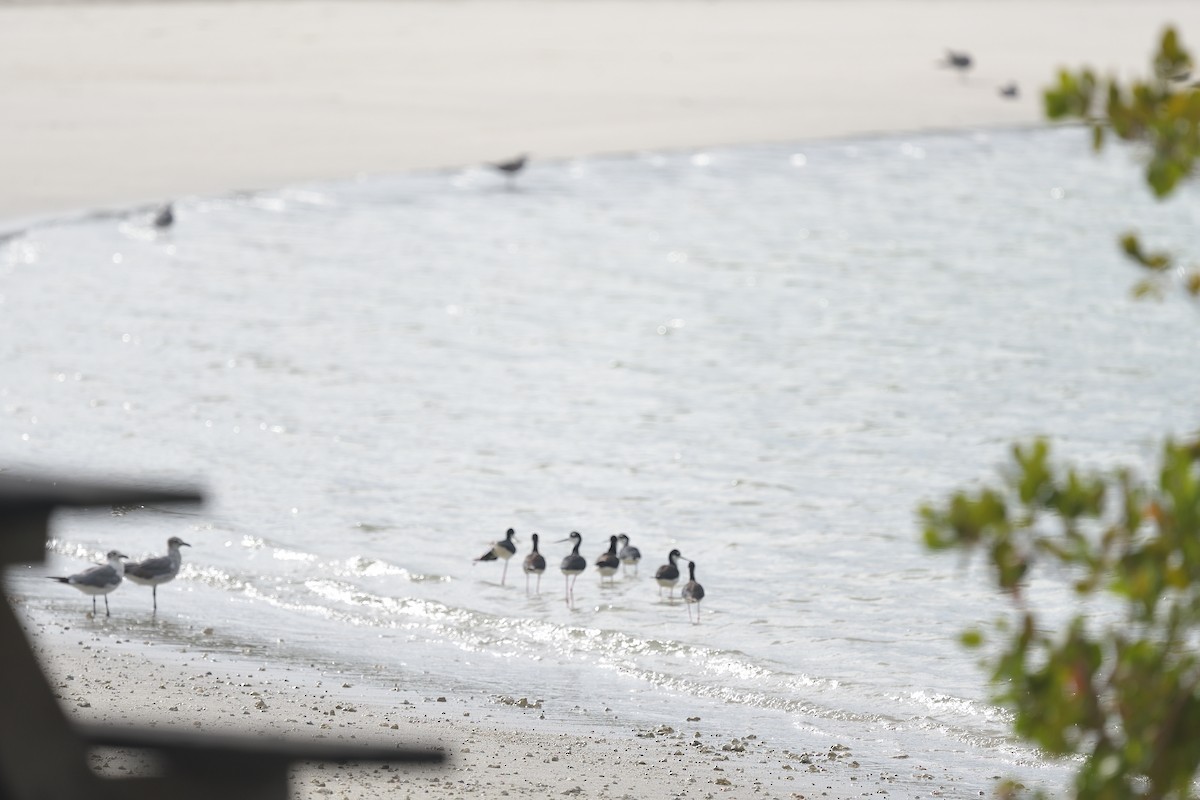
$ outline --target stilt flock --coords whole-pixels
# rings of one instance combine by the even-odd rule
[[[96,612],[96,596],[103,596],[106,608],[106,616],[110,616],[107,595],[119,587],[125,577],[141,585],[152,586],[153,608],[157,612],[157,585],[171,581],[178,573],[182,560],[181,547],[190,545],[178,537],[168,538],[168,554],[132,562],[123,561],[129,557],[114,549],[106,554],[106,564],[95,566],[67,577],[53,577],[49,579],[70,585],[93,598],[93,616]]]
[[[609,536],[608,549],[597,557],[594,563],[603,583],[606,577],[611,584],[622,565],[636,573],[642,556],[638,548],[631,545],[627,534]],[[575,581],[588,567],[587,560],[579,554],[583,535],[573,530],[568,536],[556,543],[572,542],[571,552],[563,558],[560,567],[564,577],[564,601],[573,607]],[[504,538],[496,541],[476,561],[502,561],[504,565],[502,573],[501,586],[506,580],[508,562],[517,552],[515,532],[510,527]],[[684,558],[678,549],[672,549],[667,556],[667,563],[659,567],[655,574],[661,598],[664,587],[668,590],[668,600],[674,600],[674,588],[680,578],[680,570],[677,561]],[[547,567],[547,562],[539,548],[540,534],[532,533],[532,549],[523,560],[523,570],[526,576],[526,591],[528,595],[530,576],[536,576],[536,592],[540,594],[540,580]],[[695,605],[695,622],[699,623],[699,604],[705,595],[705,590],[695,579],[695,562],[688,561],[689,579],[680,592],[692,620],[692,606]]]

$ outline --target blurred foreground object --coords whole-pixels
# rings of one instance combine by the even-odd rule
[[[343,746],[257,737],[227,737],[168,731],[73,724],[62,711],[11,606],[0,601],[0,796],[6,800],[62,800],[113,798],[229,799],[282,800],[288,797],[288,769],[293,762],[319,760],[441,764],[445,755],[438,750]],[[197,490],[162,487],[93,484],[42,477],[23,477],[0,473],[0,568],[44,562],[51,512],[60,507],[107,507],[121,505],[198,503],[203,499]],[[164,768],[153,776],[109,778],[96,775],[87,765],[88,750],[95,745],[141,749],[160,755]]]
[[[1145,181],[1158,199],[1164,199],[1186,182],[1195,178],[1200,160],[1200,87],[1189,81],[1195,63],[1174,28],[1167,27],[1152,60],[1152,75],[1145,80],[1124,82],[1114,76],[1101,80],[1091,68],[1059,71],[1057,84],[1044,91],[1045,114],[1052,120],[1082,120],[1091,127],[1095,150],[1101,149],[1110,135],[1135,145],[1145,165]],[[1120,246],[1124,253],[1148,274],[1133,287],[1136,296],[1162,296],[1165,282],[1177,278],[1191,297],[1200,299],[1200,267],[1180,265],[1177,257],[1164,251],[1148,251],[1134,231],[1121,235]]]

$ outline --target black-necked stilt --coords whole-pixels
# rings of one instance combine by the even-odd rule
[[[121,560],[128,557],[113,549],[106,554],[107,564],[94,566],[83,571],[67,577],[52,577],[50,579],[73,586],[82,592],[93,597],[93,617],[96,612],[96,595],[104,595],[106,607],[106,616],[110,616],[107,595],[120,585],[124,571],[124,565]]]
[[[587,563],[585,558],[579,555],[582,538],[580,533],[573,531],[564,539],[559,542],[573,541],[574,545],[571,554],[563,558],[561,565],[561,569],[565,577],[565,599],[568,605],[572,605],[574,583],[577,576],[586,570]]]
[[[156,595],[157,585],[170,581],[177,575],[181,565],[182,557],[180,548],[189,544],[178,537],[174,536],[168,539],[168,555],[148,558],[141,561],[125,563],[124,576],[141,585],[151,585],[155,613],[157,608]]]
[[[691,619],[691,604],[696,603],[696,617],[695,621],[698,625],[700,616],[700,608],[699,604],[705,595],[704,587],[695,580],[695,563],[690,560],[688,564],[689,574],[689,580],[682,589],[681,595],[687,607],[689,616],[689,622]]]
[[[627,566],[632,565],[637,573],[637,568],[641,558],[641,554],[639,549],[629,544],[630,539],[627,534],[622,533],[617,537],[621,547],[618,553],[618,557],[622,564]]]
[[[492,544],[491,549],[474,561],[490,561],[500,559],[504,560],[504,569],[502,573],[501,585],[505,584],[508,560],[516,553],[516,546],[514,542],[514,530],[509,528],[504,539],[497,541]]]
[[[942,66],[949,67],[954,69],[963,75],[972,68],[973,64],[972,58],[969,53],[953,50],[948,48],[946,58],[942,61],[938,63]]]
[[[608,550],[597,558],[595,564],[602,578],[602,584],[604,577],[608,577],[611,584],[612,578],[619,569],[620,565],[620,561],[617,555],[618,536],[610,536],[610,542]]]
[[[530,574],[537,574],[537,593],[540,594],[540,578],[546,568],[546,561],[539,551],[539,536],[536,532],[531,535],[532,543],[532,551],[525,557],[523,568],[526,575],[526,587],[527,595],[529,590],[528,583]]]
[[[171,203],[166,203],[157,211],[153,219],[153,225],[155,228],[164,229],[173,225],[174,219],[173,207]]]
[[[660,587],[659,593],[661,597],[661,590],[664,586],[669,589],[669,599],[673,599],[673,587],[678,582],[680,575],[676,560],[682,557],[680,552],[676,549],[672,549],[668,556],[668,563],[659,567],[656,572],[655,577]]]
[[[517,174],[521,172],[526,166],[528,161],[528,154],[520,154],[519,156],[505,161],[491,163],[490,166],[505,175],[509,185],[511,186]]]

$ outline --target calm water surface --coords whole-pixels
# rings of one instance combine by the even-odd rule
[[[221,634],[209,646],[361,673],[365,680],[492,700],[501,695],[545,698],[547,722],[575,729],[681,722],[692,714],[798,751],[847,742],[868,769],[907,753],[960,776],[965,792],[1010,772],[1053,784],[1064,771],[1006,737],[1007,717],[989,705],[974,658],[956,645],[957,632],[1002,607],[971,572],[918,547],[914,506],[994,474],[1012,440],[1050,432],[1060,453],[1095,465],[1150,464],[1161,436],[1195,429],[1197,314],[1181,301],[1131,303],[1128,290],[1136,275],[1116,252],[1115,235],[1136,225],[1156,244],[1185,246],[1200,217],[1194,196],[1155,205],[1125,153],[1091,156],[1082,132],[1059,130],[882,138],[536,163],[512,190],[486,170],[414,174],[178,203],[176,228],[156,234],[145,216],[93,217],[36,228],[0,243],[0,458],[14,468],[49,466],[204,481],[213,499],[201,512],[142,510],[100,518],[60,516],[48,571],[78,570],[114,545],[134,556],[162,550],[170,534],[190,540],[184,573],[163,591],[158,622],[148,621],[148,590],[125,586],[110,598],[116,615],[156,642],[192,643],[196,628],[213,624]],[[603,587],[594,571],[580,578],[569,609],[557,567],[568,531],[580,530],[589,562],[621,531],[646,554],[641,570]],[[695,561],[707,593],[700,626],[660,597],[651,576],[673,546]],[[511,525],[524,554],[536,530],[552,568],[531,596],[517,564],[471,563]],[[87,598],[24,572],[14,589],[30,608],[82,620]],[[1033,589],[1051,610],[1066,600],[1050,583]]]

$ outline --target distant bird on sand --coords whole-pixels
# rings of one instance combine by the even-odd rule
[[[659,567],[656,573],[655,577],[660,587],[659,592],[661,598],[661,589],[665,587],[669,589],[669,599],[673,599],[673,588],[679,579],[680,573],[676,561],[682,557],[680,551],[676,549],[672,549],[668,556],[668,563]]]
[[[533,574],[537,575],[537,593],[540,594],[540,579],[546,568],[546,563],[545,558],[539,553],[539,535],[536,533],[532,533],[532,551],[525,557],[523,568],[526,575],[526,590],[528,595],[529,587],[529,575]]]
[[[517,174],[521,172],[526,166],[528,161],[528,154],[522,154],[510,160],[490,163],[490,166],[505,175],[510,185],[512,184]]]
[[[579,551],[582,541],[582,537],[580,533],[573,531],[567,538],[559,541],[564,542],[569,541],[573,542],[572,552],[561,561],[561,570],[565,577],[565,600],[568,605],[572,605],[574,582],[579,574],[586,570],[587,563],[585,558],[579,555]]]
[[[501,585],[505,584],[508,559],[509,559],[516,553],[516,546],[514,542],[514,530],[509,528],[504,539],[494,542],[489,550],[475,560],[478,561],[490,561],[500,559],[504,560],[504,569],[502,573]]]
[[[611,583],[613,577],[619,569],[620,563],[617,553],[618,536],[610,536],[610,542],[608,550],[597,558],[595,564],[601,576],[602,582],[604,577],[608,577]]]
[[[952,68],[964,75],[972,68],[973,64],[972,58],[969,53],[947,49],[947,54],[944,60],[938,63],[942,66]]]
[[[688,564],[689,572],[689,582],[682,588],[681,595],[684,600],[688,610],[689,620],[691,620],[691,606],[694,602],[696,606],[696,614],[695,621],[698,625],[700,618],[700,608],[699,604],[705,595],[704,587],[695,580],[695,563],[690,560]]]
[[[174,222],[174,218],[173,207],[171,203],[166,203],[157,211],[153,220],[153,227],[160,229],[164,229],[172,226]]]
[[[93,617],[96,612],[96,595],[105,595],[106,616],[110,616],[107,595],[120,585],[124,571],[124,565],[121,560],[128,557],[113,549],[106,554],[107,564],[92,567],[68,577],[50,577],[53,580],[73,586],[82,592],[93,597]]]
[[[1017,99],[1019,96],[1019,86],[1014,82],[1010,82],[1003,86],[999,87],[998,92],[1003,98],[1010,99]]]
[[[157,608],[156,593],[158,585],[174,579],[178,573],[182,563],[181,546],[191,546],[179,537],[172,536],[168,540],[168,555],[153,557],[138,561],[126,563],[124,569],[125,577],[137,584],[152,586],[153,607],[156,613]]]
[[[622,563],[627,566],[633,565],[636,574],[638,565],[641,559],[641,554],[639,549],[631,545],[629,535],[622,533],[617,537],[621,547],[618,553],[618,557]]]

